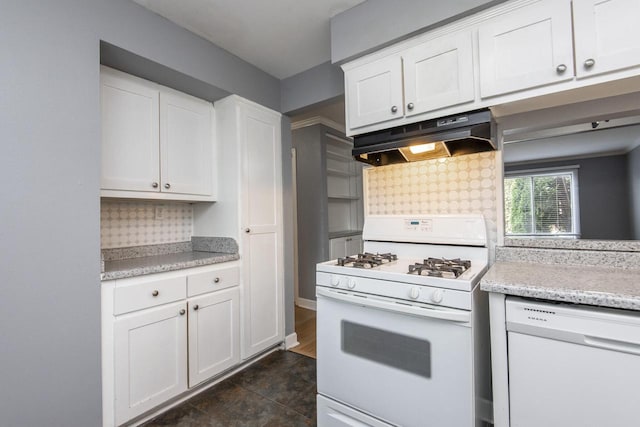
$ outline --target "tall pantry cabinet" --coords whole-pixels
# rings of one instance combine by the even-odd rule
[[[271,110],[237,96],[233,95],[215,103],[217,139],[219,143],[219,194],[216,203],[194,205],[194,234],[232,237],[238,241],[242,268],[241,301],[241,358],[246,359],[284,340],[284,281],[282,195],[281,115]]]

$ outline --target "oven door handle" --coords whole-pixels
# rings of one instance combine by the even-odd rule
[[[457,322],[466,323],[470,322],[470,312],[459,310],[430,307],[425,306],[401,303],[391,300],[386,300],[379,298],[373,298],[362,295],[335,291],[317,286],[316,291],[316,295],[321,296],[340,301],[366,307],[370,307],[398,313]]]

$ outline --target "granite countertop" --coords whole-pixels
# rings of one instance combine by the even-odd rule
[[[481,279],[481,290],[519,296],[590,305],[635,310],[640,310],[640,269],[619,269],[601,266],[548,264],[506,261],[497,261]]]
[[[103,249],[104,268],[101,274],[101,280],[108,280],[119,279],[200,266],[232,261],[239,259],[237,243],[232,239],[224,238],[193,237],[191,242],[181,242],[173,244],[154,245],[126,248]]]

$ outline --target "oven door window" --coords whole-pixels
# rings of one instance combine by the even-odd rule
[[[427,378],[431,378],[431,345],[428,340],[413,337],[348,321],[342,321],[342,351],[346,353],[395,368]]]

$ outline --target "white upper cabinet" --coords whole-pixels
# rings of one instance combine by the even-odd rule
[[[571,3],[567,0],[544,0],[539,2],[533,3],[498,16],[481,24],[478,29],[481,97],[485,98],[573,79],[573,58],[571,20]]]
[[[509,0],[485,10],[344,64],[347,135],[351,136],[493,106],[495,112],[499,107],[540,109],[556,105],[560,98],[554,95],[562,92],[562,102],[569,103],[605,97],[634,91],[640,78],[640,24],[640,0]],[[526,101],[518,107],[513,107],[513,102]]]
[[[573,0],[575,44],[576,74],[579,79],[585,77],[640,66],[640,0]]]
[[[352,68],[345,69],[347,125],[350,130],[388,121],[388,127],[396,125],[392,121],[459,104],[473,101],[475,96],[474,90],[473,43],[471,30],[429,40],[405,51]]]
[[[345,73],[345,88],[346,104],[348,108],[347,119],[349,128],[356,128],[371,124],[393,120],[403,117],[402,62],[400,56],[392,56],[357,68]]]
[[[160,131],[161,179],[162,191],[174,193],[208,195],[212,193],[213,174],[212,161],[212,106],[207,102],[179,92],[164,88],[160,94]]]
[[[206,101],[106,67],[101,67],[102,166],[101,195],[107,197],[183,200],[188,201],[214,201],[216,196],[215,167],[215,152],[214,113],[212,104]]]
[[[102,171],[101,188],[110,190],[159,191],[160,166],[158,141],[159,137],[159,92],[156,84],[102,67],[101,74],[102,152]]]
[[[445,107],[473,101],[475,94],[473,59],[473,43],[471,31],[465,31],[454,35],[441,37],[419,45],[407,51],[403,56],[405,107],[406,117]]]

